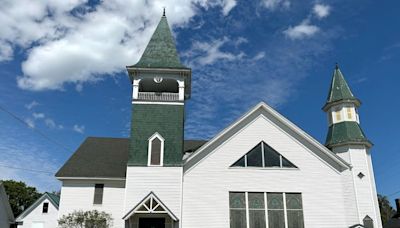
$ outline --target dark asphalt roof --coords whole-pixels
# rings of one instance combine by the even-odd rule
[[[113,178],[126,178],[126,168],[128,159],[129,143],[129,138],[112,138],[92,137],[88,137],[55,175],[57,177],[80,177]],[[192,152],[196,150],[207,141],[202,140],[184,140],[184,152]]]

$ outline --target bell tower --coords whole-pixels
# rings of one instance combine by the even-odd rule
[[[132,92],[132,107],[131,130],[126,176],[124,218],[126,227],[138,227],[143,223],[150,223],[154,225],[161,223],[163,227],[180,227],[183,173],[182,160],[183,156],[185,101],[190,98],[191,90],[191,69],[182,65],[179,59],[174,40],[169,27],[164,11],[163,15],[140,59],[135,65],[126,67],[133,87]],[[159,214],[161,209],[167,213]]]
[[[164,12],[162,17],[143,54],[137,64],[126,67],[133,87],[132,102],[131,139],[128,166],[181,166],[184,134],[184,110],[185,100],[190,98],[191,90],[191,69],[181,64],[177,52],[174,40],[172,35]]]
[[[327,136],[325,146],[350,164],[353,168],[347,173],[343,173],[344,193],[346,201],[346,208],[349,222],[349,226],[361,224],[365,227],[382,227],[376,189],[373,169],[370,150],[373,145],[367,138],[360,126],[360,120],[358,112],[361,102],[353,94],[337,64],[334,71],[330,89],[326,103],[322,109],[327,113],[329,129]]]

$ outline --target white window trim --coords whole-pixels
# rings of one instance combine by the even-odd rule
[[[155,132],[148,140],[148,166],[163,166],[164,148],[164,143],[165,139],[157,132]],[[152,141],[156,138],[158,138],[161,142],[160,160],[160,164],[158,165],[152,165],[151,162],[151,157]]]

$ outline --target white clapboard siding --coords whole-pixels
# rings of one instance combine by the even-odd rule
[[[44,201],[39,204],[28,214],[22,219],[23,224],[22,225],[18,225],[18,228],[32,228],[34,223],[43,223],[43,228],[53,228],[57,227],[58,211],[58,209],[47,199],[44,200]],[[44,203],[48,203],[49,207],[48,208],[48,213],[43,213],[43,205]]]
[[[124,228],[124,222],[122,219],[123,215],[123,211],[125,188],[125,180],[117,180],[113,181],[109,180],[64,180],[61,191],[61,197],[59,211],[59,217],[60,217],[76,210],[84,210],[82,211],[94,210],[103,211],[110,214],[113,218],[113,228]],[[103,201],[102,205],[93,205],[94,193],[94,188],[95,184],[104,184]]]
[[[182,185],[182,167],[137,167],[129,166],[127,169],[126,188],[125,209],[125,213],[129,212],[134,207],[139,203],[152,191],[176,217],[180,218],[181,197]]]
[[[184,228],[214,228],[229,227],[229,191],[270,192],[302,192],[304,212],[305,227],[314,228],[348,227],[345,214],[342,179],[341,173],[329,166],[318,157],[272,123],[262,116],[260,116],[223,144],[192,169],[186,172],[184,176],[182,223]],[[262,140],[268,144],[297,166],[299,170],[290,170],[246,168],[228,168]]]

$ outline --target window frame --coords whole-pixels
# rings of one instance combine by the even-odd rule
[[[273,170],[299,170],[299,167],[295,165],[295,164],[285,157],[280,153],[270,146],[264,141],[263,140],[259,143],[255,145],[257,146],[252,147],[247,153],[235,161],[229,168],[238,169],[254,169]],[[260,144],[261,143],[262,162],[262,166],[261,167],[257,166],[248,166],[247,155]],[[279,154],[280,165],[279,167],[275,166],[266,166],[265,161],[265,145],[266,145]],[[283,166],[283,159],[285,159],[295,167],[287,167]],[[244,161],[244,166],[235,166],[235,165],[238,161],[242,159],[243,157]]]
[[[104,184],[100,184],[98,183],[94,185],[94,190],[93,201],[93,205],[101,205],[103,204],[104,194]],[[97,199],[96,196],[99,195],[100,192],[97,192],[95,191],[99,189],[101,189],[101,198],[100,202],[97,202],[96,199]]]
[[[148,140],[148,161],[147,165],[150,166],[155,166],[155,167],[159,166],[163,166],[164,150],[164,143],[165,139],[157,132],[155,132]],[[151,164],[152,152],[152,143],[154,139],[155,139],[157,138],[159,139],[161,143],[160,148],[160,164],[157,165]]]
[[[48,202],[44,202],[42,206],[42,212],[43,214],[47,214],[49,210],[49,203]],[[45,206],[46,204],[46,208]]]
[[[303,198],[303,194],[300,192],[250,192],[244,191],[246,192],[234,191],[229,191],[228,194],[229,216],[229,227],[231,227],[231,210],[235,210],[235,208],[231,208],[230,201],[230,194],[233,193],[244,193],[245,195],[245,200],[246,222],[246,227],[243,228],[250,228],[250,210],[264,210],[265,214],[264,216],[265,224],[265,228],[272,228],[270,227],[269,226],[269,211],[279,211],[283,210],[284,214],[284,227],[287,228],[289,224],[288,223],[288,211],[301,211],[302,215],[303,227],[305,227],[304,206]],[[259,209],[250,208],[249,201],[249,193],[262,193],[264,196],[264,207],[263,209],[259,208]],[[288,209],[287,206],[286,195],[289,194],[300,194],[301,200],[301,209]],[[281,209],[268,208],[268,194],[282,194],[282,200],[283,208]]]

